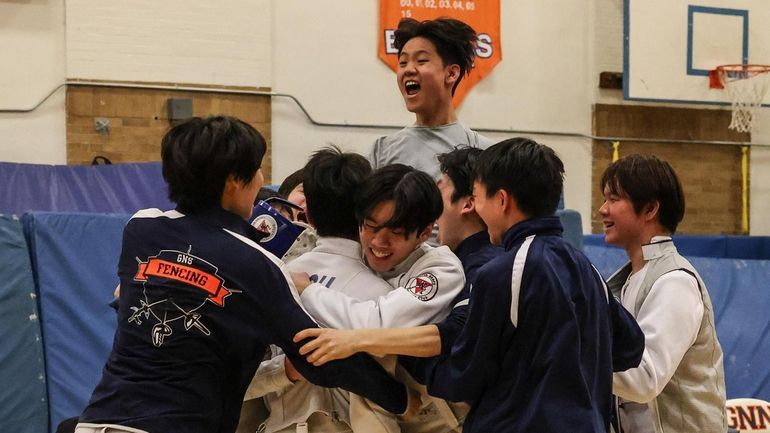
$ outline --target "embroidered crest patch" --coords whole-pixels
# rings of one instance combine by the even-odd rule
[[[139,304],[129,307],[133,312],[127,321],[137,326],[152,325],[150,333],[152,344],[158,348],[176,332],[182,332],[179,323],[183,324],[185,332],[194,328],[203,335],[210,336],[211,332],[204,322],[203,308],[208,301],[221,308],[225,307],[225,299],[241,290],[226,288],[225,282],[218,274],[218,268],[207,261],[192,254],[191,247],[186,252],[175,250],[162,250],[157,254],[143,260],[137,257],[137,272],[132,280],[142,284],[142,295],[138,300]],[[186,294],[183,296],[160,298],[148,294],[147,284],[175,288],[184,287]],[[197,290],[186,290],[190,288]]]
[[[271,241],[275,236],[278,230],[278,225],[275,219],[271,216],[266,214],[258,215],[251,224],[259,231],[267,235],[267,236],[259,241],[263,243]]]
[[[432,273],[423,273],[408,281],[405,288],[417,298],[422,301],[427,301],[433,298],[436,294],[438,290],[438,280]]]

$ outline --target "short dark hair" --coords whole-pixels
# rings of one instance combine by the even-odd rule
[[[454,203],[463,197],[472,195],[472,191],[476,162],[479,155],[482,151],[480,148],[465,146],[457,148],[450,152],[441,154],[437,156],[440,166],[440,172],[446,174],[451,180],[454,186],[454,191],[451,197],[451,202]]]
[[[280,185],[278,189],[278,195],[283,198],[288,198],[289,194],[293,191],[295,187],[303,182],[303,172],[304,168],[300,168],[286,177]]]
[[[466,23],[452,18],[443,17],[432,20],[418,21],[411,18],[406,18],[401,20],[394,34],[394,45],[400,57],[404,45],[411,39],[418,37],[422,37],[431,41],[434,45],[445,66],[455,64],[460,66],[460,74],[452,89],[452,95],[463,77],[469,73],[474,64],[477,35],[475,30]]]
[[[683,191],[679,178],[669,163],[652,155],[643,155],[636,154],[623,157],[612,163],[604,172],[601,179],[601,190],[608,186],[612,193],[620,196],[627,195],[633,204],[638,215],[645,205],[658,201],[659,205],[658,217],[660,224],[673,234],[684,216],[685,206],[685,200]]]
[[[263,201],[270,199],[270,198],[279,197],[279,195],[276,190],[273,189],[268,187],[261,187],[258,193],[256,198],[256,202]]]
[[[483,151],[478,159],[476,169],[476,180],[484,184],[489,197],[501,188],[515,198],[518,208],[529,217],[535,217],[551,215],[556,211],[562,191],[564,168],[563,163],[551,148],[526,138],[512,138],[498,143]]]
[[[404,236],[408,237],[412,232],[419,233],[433,224],[443,211],[443,205],[440,193],[433,178],[426,173],[409,166],[401,164],[392,164],[379,169],[363,182],[356,194],[355,214],[359,225],[363,225],[365,219],[369,217],[376,206],[385,201],[393,200],[395,205],[392,218],[382,226],[393,229],[404,229]]]
[[[339,148],[332,146],[314,153],[304,168],[303,175],[304,190],[306,199],[306,212],[320,236],[333,236],[346,238],[354,240],[358,240],[358,224],[355,217],[354,196],[358,188],[372,172],[371,165],[365,157],[355,153],[343,153]]]
[[[220,205],[225,183],[230,175],[243,182],[250,182],[260,167],[267,147],[264,139],[260,133],[250,125],[236,118],[221,116],[212,116],[204,119],[195,117],[176,125],[167,132],[161,142],[162,174],[168,186],[168,197],[182,212],[195,212]]]

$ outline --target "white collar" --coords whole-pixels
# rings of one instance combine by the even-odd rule
[[[653,236],[649,244],[642,245],[642,251],[644,260],[647,261],[655,259],[663,256],[665,252],[672,244],[672,238],[669,236]]]

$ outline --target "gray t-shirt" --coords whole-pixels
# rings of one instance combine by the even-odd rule
[[[449,124],[435,127],[419,126],[409,126],[393,134],[381,137],[375,141],[369,153],[368,158],[374,169],[395,163],[402,163],[423,171],[427,173],[437,180],[441,176],[437,155],[449,152],[460,146],[478,147],[484,149],[492,145],[493,141],[469,129],[460,123],[456,122]]]

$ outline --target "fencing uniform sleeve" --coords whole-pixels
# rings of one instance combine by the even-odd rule
[[[282,353],[270,359],[262,362],[259,367],[247,390],[244,400],[248,400],[261,397],[272,392],[280,392],[292,385],[291,380],[287,377],[284,363],[286,358]]]
[[[637,316],[637,321],[645,336],[645,347],[641,362],[638,367],[613,375],[613,392],[624,399],[640,403],[647,403],[656,397],[668,383],[686,352],[695,341],[704,313],[703,303],[697,281],[693,276],[683,271],[674,271],[662,276],[654,283]]]
[[[410,272],[414,277],[408,279],[401,285],[387,294],[373,300],[360,301],[343,293],[329,289],[318,283],[311,284],[302,292],[301,299],[303,304],[314,318],[323,326],[340,329],[412,327],[441,320],[445,317],[452,302],[461,291],[465,282],[464,274],[456,263],[438,256],[421,263],[419,269]]]
[[[327,387],[338,387],[363,396],[375,402],[392,413],[403,413],[407,406],[407,396],[405,387],[393,378],[375,361],[368,355],[358,354],[346,359],[328,363],[320,367],[316,367],[306,361],[298,352],[302,344],[306,342],[294,343],[291,338],[302,329],[318,327],[295,301],[291,291],[296,292],[286,276],[277,268],[273,268],[272,285],[271,290],[264,290],[259,293],[262,308],[260,312],[266,316],[267,322],[273,324],[274,343],[282,348],[297,370],[309,381],[317,385]]]

